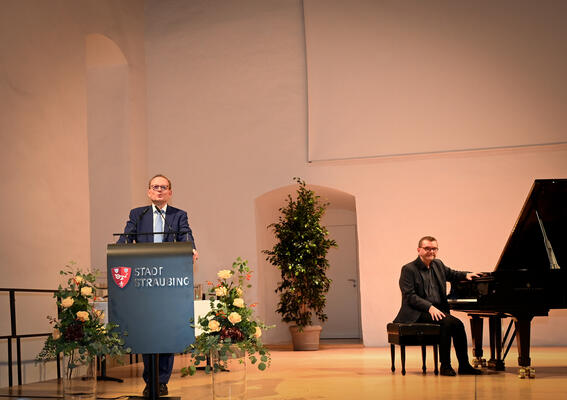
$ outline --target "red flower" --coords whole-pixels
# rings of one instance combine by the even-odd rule
[[[220,334],[220,338],[223,339],[230,337],[233,342],[239,342],[245,339],[243,334],[238,328],[234,327],[230,327],[228,328],[222,328]]]

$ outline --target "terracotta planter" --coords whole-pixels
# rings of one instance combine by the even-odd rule
[[[289,327],[290,332],[292,336],[293,348],[296,351],[314,351],[319,349],[320,334],[323,327],[317,325],[315,326],[305,326],[302,331],[299,331],[299,328],[295,325]]]

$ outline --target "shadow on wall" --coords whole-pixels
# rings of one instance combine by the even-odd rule
[[[328,328],[323,330],[322,337],[353,337],[360,338],[360,299],[358,285],[353,285],[352,279],[358,280],[358,244],[356,236],[356,203],[353,195],[333,188],[315,185],[306,185],[315,192],[323,202],[330,203],[321,223],[328,229],[333,239],[337,240],[333,232],[340,233],[343,243],[338,239],[339,247],[330,251],[328,257],[331,264],[329,276],[334,282],[329,293],[326,311],[329,317],[327,324]],[[273,231],[267,226],[277,221],[280,214],[279,209],[285,205],[289,193],[295,198],[297,185],[290,185],[275,189],[260,196],[255,201],[256,235],[258,258],[257,265],[258,279],[259,315],[269,325],[277,325],[274,329],[265,332],[264,342],[270,344],[290,343],[291,339],[287,325],[281,321],[280,315],[275,312],[279,297],[274,291],[280,278],[280,274],[276,267],[267,262],[262,250],[271,249],[275,243]],[[354,329],[357,333],[347,332],[340,327],[346,323],[341,322],[343,313],[349,314],[355,320]],[[340,301],[333,301],[334,297],[345,297],[344,287],[353,292],[349,297],[350,301],[346,306]],[[342,260],[335,266],[333,260]],[[353,233],[344,235],[345,230]],[[349,271],[343,270],[347,264]],[[353,325],[351,320],[345,325]]]

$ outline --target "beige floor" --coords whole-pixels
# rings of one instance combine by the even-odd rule
[[[286,346],[272,349],[272,367],[263,373],[248,365],[247,371],[248,399],[284,399],[288,400],[319,399],[456,399],[487,399],[525,400],[536,399],[567,399],[567,347],[532,348],[532,363],[536,370],[536,379],[522,380],[517,377],[516,353],[511,351],[506,361],[508,366],[505,372],[487,372],[481,376],[443,377],[434,375],[432,359],[428,359],[429,374],[421,375],[421,356],[418,348],[407,348],[406,376],[402,376],[398,369],[394,375],[390,370],[390,357],[389,348],[365,348],[358,344],[335,343],[323,345],[321,350],[316,352],[292,352]],[[173,378],[169,384],[170,396],[193,400],[212,399],[211,376],[199,371],[196,376],[181,378],[178,370],[188,362],[186,356],[176,356]],[[141,378],[141,364],[111,368],[107,375],[124,378],[124,383],[98,382],[98,397],[106,399],[140,395],[144,385]],[[60,396],[59,384],[53,381],[16,387],[0,389],[0,397],[44,398]]]

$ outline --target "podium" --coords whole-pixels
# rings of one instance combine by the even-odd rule
[[[144,354],[177,353],[183,352],[194,340],[194,332],[190,322],[194,315],[193,266],[193,245],[189,242],[165,242],[161,243],[140,243],[108,244],[107,250],[108,309],[109,321],[119,325],[118,330],[124,333],[125,346],[130,347],[133,353]],[[157,388],[157,379],[153,382]]]

